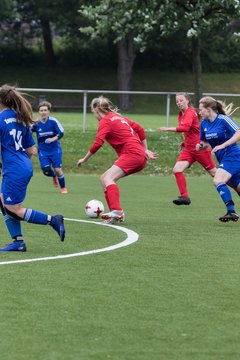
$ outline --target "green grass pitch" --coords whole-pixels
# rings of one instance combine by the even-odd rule
[[[173,176],[143,176],[133,175],[119,182],[126,219],[122,225],[139,233],[139,240],[132,245],[113,251],[65,259],[5,265],[0,265],[1,279],[1,303],[0,310],[1,326],[0,351],[2,360],[104,360],[108,359],[121,360],[232,360],[238,359],[240,351],[239,339],[240,295],[239,282],[240,258],[239,223],[220,223],[217,218],[224,214],[225,210],[208,176],[187,177],[192,204],[188,207],[175,207],[171,201],[178,195]],[[24,238],[28,248],[27,253],[4,253],[0,255],[0,262],[13,260],[55,256],[101,248],[122,242],[126,237],[124,233],[111,228],[76,222],[66,221],[66,241],[61,244],[56,234],[49,226],[41,226],[23,223]],[[70,194],[62,195],[52,185],[51,180],[40,174],[35,174],[30,184],[25,205],[51,214],[62,212],[66,218],[88,220],[84,212],[85,202],[94,198],[104,201],[98,177],[94,175],[67,174],[66,178]],[[1,247],[8,242],[8,235],[1,217]],[[234,195],[236,210],[240,209],[239,198]]]

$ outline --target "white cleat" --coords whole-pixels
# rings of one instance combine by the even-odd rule
[[[125,218],[125,215],[123,211],[122,211],[113,210],[108,213],[102,214],[101,217],[104,220],[103,223],[108,224],[115,224],[119,222],[123,222]]]

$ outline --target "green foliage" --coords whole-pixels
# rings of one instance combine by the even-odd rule
[[[202,62],[203,66],[203,70],[208,69],[208,71],[216,72],[216,70],[219,72],[232,72],[237,69],[239,69],[240,45],[240,39],[238,35],[232,34],[232,31],[218,28],[216,31],[213,31],[211,38],[207,37],[204,38],[204,42],[202,42],[202,55],[203,60]],[[224,47],[222,45],[224,40]],[[208,50],[211,48],[211,51]]]
[[[158,28],[158,36],[168,36],[180,28],[187,26],[188,27],[186,35],[190,38],[198,36],[207,30],[211,29],[217,24],[226,27],[232,19],[239,16],[239,0],[224,0],[222,1],[214,0],[210,2],[207,0],[188,0],[184,2],[163,0],[160,5],[157,0],[145,1],[146,2],[138,1],[133,2],[125,1],[117,1],[101,0],[95,5],[83,5],[79,11],[82,16],[89,20],[88,24],[80,28],[81,32],[88,34],[93,38],[106,35],[110,30],[114,35],[114,42],[117,42],[133,31],[135,43],[139,45],[141,50],[146,49],[148,37]]]
[[[177,23],[172,19],[176,19],[176,13],[171,11],[172,9],[171,3],[161,4],[161,6],[157,0],[145,1],[140,1],[130,2],[126,0],[120,1],[115,1],[103,0],[98,2],[95,6],[89,5],[83,5],[79,11],[81,15],[89,21],[85,26],[80,27],[81,32],[90,35],[92,39],[99,37],[105,36],[110,32],[113,37],[113,42],[116,43],[126,38],[129,34],[133,34],[134,38],[135,47],[142,51],[144,51],[147,46],[147,41],[155,29],[158,28],[159,32],[159,36],[167,34],[167,35],[175,31],[177,27]]]
[[[206,31],[212,30],[216,25],[225,28],[229,25],[230,21],[239,16],[240,12],[240,4],[239,0],[214,0],[210,2],[207,0],[188,0],[183,3],[176,1],[176,9],[179,8],[178,15],[180,21],[188,24],[187,37],[191,38],[194,37],[198,37]]]

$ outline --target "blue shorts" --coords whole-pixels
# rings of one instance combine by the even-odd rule
[[[232,175],[231,179],[228,181],[228,185],[229,184],[235,188],[240,184],[240,157],[238,156],[228,156],[230,157],[225,156],[219,164],[217,168],[223,169]]]
[[[237,188],[240,183],[240,172],[239,174],[233,175],[231,178],[227,183],[228,184],[234,188],[234,189],[238,189]]]
[[[4,204],[7,205],[14,205],[19,204],[23,202],[26,196],[27,187],[29,183],[32,176],[32,172],[26,171],[25,170],[25,174],[21,174],[21,177],[14,176],[14,179],[12,176],[6,175],[2,176],[2,181],[1,192],[3,195]]]
[[[52,154],[42,153],[44,152],[39,152],[39,156],[40,166],[42,170],[45,166],[51,166],[54,168],[61,168],[62,166],[62,152],[57,152]]]

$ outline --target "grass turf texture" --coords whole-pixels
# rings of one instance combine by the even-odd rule
[[[38,360],[92,359],[139,360],[154,359],[175,360],[229,360],[238,359],[240,348],[238,338],[240,306],[239,274],[240,265],[239,223],[220,223],[217,219],[226,211],[213,187],[209,176],[187,177],[192,204],[188,207],[176,207],[171,203],[178,193],[173,177],[135,175],[119,181],[122,197],[122,203],[127,216],[125,226],[139,233],[140,240],[131,246],[110,252],[68,259],[34,263],[0,266],[1,276],[1,339],[0,344],[1,358],[5,360],[33,359]],[[1,261],[5,260],[57,255],[103,247],[122,241],[126,235],[113,229],[81,223],[66,222],[66,241],[62,244],[51,228],[23,223],[25,240],[28,246],[27,254],[1,254]],[[30,185],[25,205],[52,213],[62,212],[65,217],[85,219],[84,204],[94,197],[104,202],[97,176],[67,174],[69,195],[62,195],[52,185],[50,179],[36,173]],[[8,235],[1,218],[1,245],[5,244]],[[234,196],[237,211],[240,207],[239,198]]]

